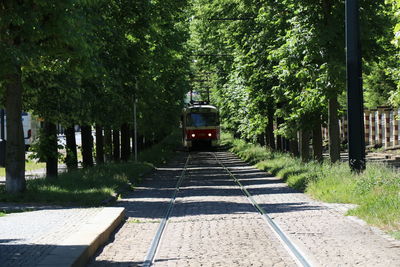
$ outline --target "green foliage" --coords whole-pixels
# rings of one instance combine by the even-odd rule
[[[396,86],[395,82],[392,78],[390,74],[390,66],[384,66],[388,63],[387,61],[378,63],[374,62],[368,65],[369,73],[364,77],[365,85],[365,106],[368,108],[375,108],[378,106],[388,106],[392,104],[390,101],[390,97],[393,97],[393,91]]]
[[[205,82],[192,84],[193,88],[210,87],[212,91],[212,99],[220,108],[224,127],[229,131],[249,140],[254,140],[265,131],[267,108],[274,110],[276,117],[283,118],[283,123],[279,125],[278,133],[289,138],[294,138],[298,129],[310,129],[328,120],[327,99],[342,95],[346,85],[345,62],[344,1],[308,1],[288,0],[282,1],[224,0],[210,2],[202,0],[193,0],[193,18],[190,24],[191,38],[189,42],[195,54],[212,55],[196,58],[191,69],[196,73],[213,73],[204,77]],[[393,65],[398,61],[394,60],[389,36],[393,22],[393,12],[381,2],[361,1],[361,12],[363,55],[368,67],[366,83],[368,105],[381,104],[394,88]]]
[[[63,0],[56,3],[42,3],[32,0],[27,1],[14,1],[0,4],[0,47],[2,52],[0,56],[0,85],[2,90],[6,75],[12,73],[16,63],[22,69],[23,101],[24,110],[31,112],[45,121],[68,127],[75,124],[98,125],[118,128],[125,123],[133,124],[133,102],[138,101],[138,124],[141,135],[152,141],[161,140],[175,128],[178,124],[184,93],[188,91],[187,75],[190,69],[188,59],[184,57],[186,53],[187,25],[187,1],[162,1],[109,1]],[[42,140],[36,150],[37,156],[43,160],[56,152],[45,148],[46,140]]]
[[[400,106],[400,68],[398,64],[400,57],[400,0],[388,0],[386,1],[392,5],[392,11],[390,14],[393,18],[396,24],[392,29],[393,37],[392,43],[395,48],[389,58],[395,63],[388,71],[397,85],[397,90],[391,91],[391,96],[390,101],[392,105],[396,106]]]
[[[58,136],[54,136],[46,137],[44,133],[44,128],[40,128],[37,138],[34,140],[29,149],[32,153],[28,156],[30,160],[34,160],[40,162],[46,162],[47,158],[49,157],[54,158],[63,159],[64,155],[61,153],[52,149],[52,145],[57,137]],[[58,145],[58,149],[63,149],[64,147],[60,145]]]
[[[255,164],[257,168],[264,170],[284,179],[289,186],[305,192],[313,197],[323,201],[337,203],[350,203],[357,204],[357,208],[349,211],[349,215],[355,215],[365,220],[369,223],[380,227],[390,232],[394,232],[394,237],[400,229],[400,181],[398,178],[398,172],[383,165],[373,164],[367,164],[367,170],[359,175],[351,171],[347,163],[339,163],[335,164],[314,162],[302,163],[299,159],[294,158],[287,154],[272,152],[258,146],[246,143],[240,140],[234,140],[225,134],[224,139],[224,143],[232,146],[232,151],[240,157],[245,160]]]

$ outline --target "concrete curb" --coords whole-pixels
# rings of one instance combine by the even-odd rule
[[[93,256],[97,249],[107,241],[110,235],[122,221],[125,216],[125,208],[116,208],[106,207],[93,218],[82,226],[77,232],[65,240],[61,241],[53,251],[36,266],[43,267],[56,266],[60,267],[83,266],[87,263],[91,256]]]

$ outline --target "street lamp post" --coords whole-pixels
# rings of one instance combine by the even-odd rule
[[[360,32],[359,29],[359,5],[358,0],[346,0],[346,42],[347,76],[347,98],[348,102],[347,106],[348,118],[348,137],[349,165],[353,171],[360,172],[365,169],[365,147],[364,132],[363,109],[362,69],[361,54]]]

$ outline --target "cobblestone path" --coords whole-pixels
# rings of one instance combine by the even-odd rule
[[[154,266],[295,266],[295,263],[265,223],[260,215],[243,195],[241,191],[228,174],[216,161],[210,153],[199,153],[192,156],[185,179],[180,189],[173,212],[160,246]]]
[[[242,162],[237,162],[237,157],[229,153],[219,153],[219,157],[223,159],[222,161],[242,183],[254,197],[257,203],[265,210],[300,249],[305,252],[309,260],[316,266],[400,266],[400,242],[386,236],[376,228],[370,227],[360,220],[343,214],[353,205],[332,204],[322,203],[310,198],[306,195],[290,188],[280,180],[254,168]]]
[[[157,253],[154,266],[296,266],[295,262],[258,213],[243,195],[239,188],[215,160],[212,153],[204,152],[194,152],[191,157],[185,177],[177,196],[175,204]],[[400,245],[398,241],[391,240],[374,229],[343,215],[346,205],[329,205],[312,200],[307,196],[289,188],[279,180],[246,164],[228,152],[217,152],[216,155],[247,188],[257,201],[306,255],[314,266],[400,266]],[[127,220],[115,234],[112,240],[100,250],[89,266],[138,266],[142,264],[160,222],[163,217],[184,165],[186,156],[183,152],[177,159],[149,176],[136,191],[122,199],[119,204],[127,209]]]
[[[156,256],[154,266],[296,266],[295,262],[267,226],[261,217],[243,195],[233,181],[209,153],[193,153],[184,180],[176,199],[176,202]],[[114,239],[106,246],[89,266],[138,266],[142,264],[152,239],[156,232],[160,220],[164,215],[177,180],[180,174],[185,159],[183,155],[177,161],[154,173],[136,192],[122,200],[122,204],[128,211],[128,220],[115,235]]]

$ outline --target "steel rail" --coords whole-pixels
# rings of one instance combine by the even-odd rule
[[[273,220],[267,213],[254,199],[243,184],[239,181],[236,177],[220,160],[214,152],[213,154],[218,163],[227,171],[229,175],[238,185],[243,193],[256,210],[261,214],[263,218],[267,223],[268,225],[273,231],[284,246],[294,258],[299,265],[306,267],[312,266],[311,264],[300,250],[290,239]]]
[[[156,234],[151,242],[149,250],[148,250],[145,258],[142,267],[150,267],[154,262],[155,256],[157,252],[161,239],[168,221],[173,209],[173,207],[175,203],[176,197],[183,180],[184,180],[185,175],[188,163],[190,158],[190,153],[187,158],[179,179],[176,185],[173,195],[170,200],[166,213],[159,226],[157,230]]]

